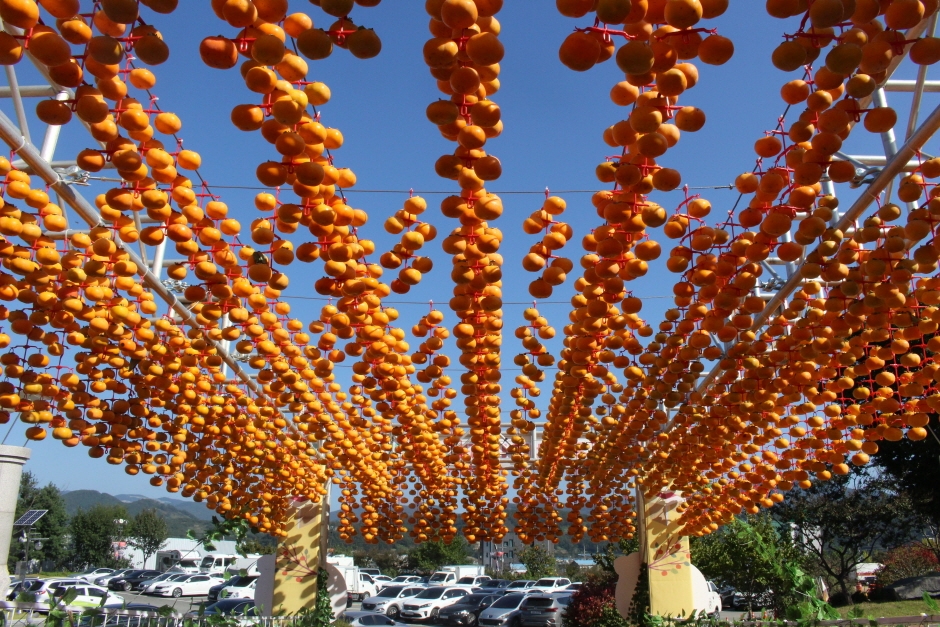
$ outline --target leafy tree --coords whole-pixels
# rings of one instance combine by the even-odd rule
[[[526,573],[529,578],[537,580],[544,577],[555,576],[557,569],[555,559],[550,555],[548,551],[538,544],[533,544],[522,550],[520,554],[520,562],[526,566]]]
[[[387,550],[382,550],[376,547],[370,547],[365,550],[356,550],[351,553],[356,564],[361,567],[368,567],[373,566],[380,569],[382,574],[394,577],[398,575],[399,568],[401,567],[401,558],[396,552]]]
[[[613,574],[615,573],[614,562],[618,557],[639,551],[639,541],[635,538],[631,539],[622,539],[615,545],[611,543],[607,545],[602,553],[596,553],[593,557],[594,563],[604,571]]]
[[[15,515],[17,519],[27,511],[36,509],[49,511],[32,528],[30,536],[43,539],[41,550],[31,546],[29,552],[30,560],[51,561],[58,567],[64,563],[68,556],[67,541],[68,531],[68,517],[64,500],[58,487],[51,483],[39,488],[37,480],[31,472],[25,471],[22,475]],[[17,541],[15,535],[7,562],[15,565],[17,552],[21,550],[22,545]]]
[[[938,560],[931,548],[921,542],[913,542],[889,551],[879,560],[883,565],[877,573],[877,581],[880,586],[887,586],[900,579],[924,575],[938,570]]]
[[[873,555],[880,549],[899,545],[910,539],[916,526],[914,513],[908,500],[896,492],[885,478],[873,479],[860,471],[846,476],[834,476],[828,481],[819,481],[807,490],[798,489],[788,492],[783,502],[775,508],[774,515],[781,521],[793,525],[795,540],[802,550],[813,557],[821,570],[835,583],[846,598],[852,604],[849,581],[854,567],[860,563],[872,561]]]
[[[581,568],[575,561],[571,561],[566,564],[565,569],[565,576],[569,578],[570,580],[575,581],[579,580],[581,576]]]
[[[617,578],[611,573],[604,571],[600,576],[589,578],[574,594],[569,605],[563,615],[563,627],[628,627],[629,623],[625,618],[621,616],[616,608],[615,593]]]
[[[465,564],[469,562],[468,555],[469,546],[462,537],[458,536],[449,544],[442,541],[422,543],[410,552],[408,558],[409,567],[424,572],[430,573],[439,570],[440,566]]]
[[[168,537],[168,530],[165,520],[159,516],[155,509],[144,509],[131,519],[127,532],[128,544],[142,552],[144,562],[163,547]]]
[[[777,562],[792,562],[800,560],[800,553],[788,536],[779,534],[769,516],[758,515],[745,518],[737,518],[717,531],[701,538],[694,538],[691,543],[692,561],[707,579],[712,579],[722,585],[729,585],[743,595],[749,611],[753,611],[755,602],[769,591],[774,599],[774,605],[781,610],[787,603],[785,597],[789,591],[777,575],[776,566]]]
[[[896,442],[881,439],[878,443],[878,453],[872,457],[873,463],[883,471],[884,477],[909,498],[911,507],[916,515],[920,526],[929,533],[927,545],[940,560],[940,482],[936,481],[937,474],[940,469],[940,445],[932,436],[924,441],[913,441],[905,437]],[[940,416],[930,412],[928,427],[936,434],[940,434]]]
[[[115,557],[113,543],[119,540],[122,532],[119,525],[116,521],[128,517],[123,506],[96,505],[87,510],[79,509],[73,517],[70,524],[73,548],[73,562],[76,567],[94,566],[99,567],[114,567],[119,565],[119,560]]]
[[[238,546],[238,550],[241,555],[255,554],[262,555],[274,554],[277,549],[277,543],[269,536],[257,533],[257,537],[246,537]]]

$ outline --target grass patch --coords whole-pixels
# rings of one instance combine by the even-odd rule
[[[854,607],[862,609],[862,616],[866,618],[870,617],[874,618],[908,616],[916,616],[922,614],[930,614],[929,610],[922,600],[905,601],[874,603],[865,603],[838,608],[843,617],[847,617]]]

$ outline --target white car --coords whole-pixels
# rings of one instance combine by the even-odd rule
[[[465,576],[467,577],[462,577],[453,585],[470,589],[480,586],[485,582],[491,580],[491,577],[487,576]]]
[[[353,627],[405,627],[404,623],[399,623],[386,616],[377,613],[362,611],[347,611],[342,614],[342,619],[349,623]]]
[[[571,583],[569,579],[559,577],[541,578],[532,586],[527,591],[531,593],[542,593],[547,594],[564,591]]]
[[[14,585],[8,595],[8,600],[15,600],[22,597],[28,599],[32,602],[45,604],[56,592],[61,587],[67,587],[82,584],[88,584],[84,580],[72,578],[52,578],[48,579],[28,579],[25,581]]]
[[[191,576],[190,573],[167,572],[151,581],[146,582],[146,586],[142,588],[142,594],[153,595],[156,587],[164,583],[182,581]]]
[[[257,579],[244,586],[230,586],[222,589],[219,593],[219,598],[254,599],[255,595],[255,590]]]
[[[706,613],[717,616],[723,610],[723,603],[717,585],[711,581],[707,581],[708,588],[707,605],[705,609]]]
[[[109,575],[115,572],[115,569],[105,568],[92,568],[72,576],[75,579],[80,579],[88,583],[93,583],[97,578]]]
[[[430,620],[436,622],[441,609],[455,603],[461,598],[470,594],[470,590],[464,587],[446,586],[436,586],[423,589],[420,593],[406,600],[400,615],[402,619]]]
[[[403,604],[426,588],[422,587],[412,586],[390,585],[382,589],[377,595],[369,597],[363,600],[361,606],[363,611],[383,613],[390,618],[397,619],[402,610]]]
[[[80,584],[57,587],[53,595],[57,602],[61,603],[74,592],[75,596],[66,603],[70,607],[84,607],[95,608],[99,607],[112,608],[119,608],[124,606],[125,602],[124,598],[111,592],[105,588],[81,582]]]
[[[392,578],[385,575],[373,575],[372,578],[376,585],[378,590],[380,590],[386,586],[390,585],[393,580]]]
[[[401,575],[396,577],[389,582],[389,585],[404,586],[419,586],[426,587],[421,582],[421,577],[413,575]]]
[[[167,580],[159,583],[154,587],[152,594],[159,596],[171,596],[175,598],[183,596],[203,596],[208,595],[209,589],[213,586],[224,581],[221,577],[212,576],[207,574],[196,574],[192,575],[188,575],[183,579],[176,581]]]

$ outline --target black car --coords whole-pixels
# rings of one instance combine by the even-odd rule
[[[113,579],[108,582],[108,588],[114,590],[132,591],[141,587],[141,583],[154,578],[162,574],[160,571],[150,570],[133,570],[117,578]]]
[[[495,602],[500,596],[490,593],[473,593],[462,598],[456,603],[439,610],[438,620],[442,625],[472,626],[476,625],[480,613]]]
[[[213,603],[217,601],[222,590],[228,587],[243,587],[247,586],[258,578],[255,576],[234,576],[222,583],[211,587],[206,598],[208,603]]]
[[[202,614],[206,616],[228,616],[235,615],[256,616],[255,603],[252,599],[222,599],[204,608]],[[185,618],[195,618],[200,614],[197,612],[190,612],[185,615]]]
[[[478,587],[479,591],[483,593],[501,594],[505,594],[508,586],[512,583],[510,580],[502,579],[492,579],[481,583]]]

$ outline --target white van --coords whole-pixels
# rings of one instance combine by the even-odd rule
[[[260,555],[250,555],[243,557],[231,554],[210,553],[202,557],[199,566],[199,574],[215,574],[222,576],[227,570],[237,575],[242,568],[246,570],[255,565]]]

